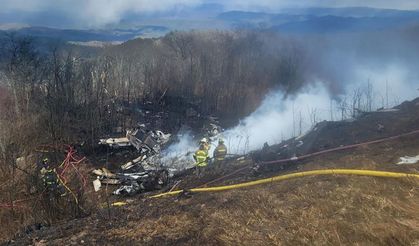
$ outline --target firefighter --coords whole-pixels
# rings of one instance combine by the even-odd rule
[[[195,164],[198,176],[201,176],[208,164],[209,157],[208,152],[209,147],[208,143],[205,138],[200,141],[200,145],[198,150],[197,150],[193,156],[196,163]]]
[[[227,148],[224,143],[224,140],[220,138],[218,144],[219,145],[215,148],[214,153],[215,166],[218,170],[219,169],[222,167],[224,161],[227,154]]]
[[[60,180],[56,171],[53,167],[51,167],[50,163],[48,158],[44,158],[42,162],[41,177],[44,186],[47,192],[54,194],[59,194],[57,195],[63,196],[65,195],[65,191],[63,186],[61,185]]]

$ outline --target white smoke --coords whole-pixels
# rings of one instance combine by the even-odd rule
[[[73,20],[73,22],[79,24],[84,27],[99,27],[104,25],[117,23],[129,14],[132,13],[139,15],[145,15],[162,11],[166,11],[174,8],[191,7],[201,4],[202,0],[161,0],[157,1],[149,0],[62,0],[58,1],[54,0],[0,0],[0,14],[10,14],[12,13],[23,14],[30,16],[45,15],[49,13],[53,14],[58,13]]]
[[[172,144],[167,148],[162,151],[161,156],[162,156],[161,160],[164,165],[172,168],[179,169],[183,169],[188,168],[193,166],[194,162],[193,157],[192,157],[197,148],[197,145],[194,140],[194,137],[191,131],[187,131],[181,130],[177,135],[178,141]]]
[[[414,73],[408,69],[408,67],[401,64],[391,63],[380,67],[374,66],[369,66],[365,64],[356,68],[354,72],[356,82],[349,84],[346,88],[347,94],[350,95],[353,91],[358,89],[362,91],[366,91],[368,86],[370,86],[372,94],[372,109],[392,107],[396,106],[406,100],[411,100],[419,96],[418,85],[419,78],[418,74]]]
[[[361,64],[351,67],[353,83],[347,82],[341,95],[331,95],[325,83],[318,81],[308,85],[293,96],[285,96],[283,92],[279,90],[268,93],[259,107],[251,114],[243,119],[238,125],[223,132],[217,137],[224,139],[230,154],[244,154],[259,149],[266,143],[270,145],[279,143],[283,140],[303,135],[318,123],[324,120],[340,121],[356,116],[359,112],[384,108],[390,108],[400,104],[404,101],[413,99],[419,96],[418,75],[405,66],[395,63],[388,63],[382,66],[378,66],[371,64]],[[189,165],[193,165],[192,153],[198,148],[198,141],[189,133],[182,135],[179,142],[170,146],[164,153],[166,160],[174,160]],[[210,147],[210,157],[217,144],[215,140]],[[359,97],[359,104],[354,102]]]
[[[326,88],[320,83],[316,83],[303,89],[298,95],[291,97],[285,98],[282,91],[271,92],[267,95],[257,110],[242,120],[240,124],[220,134],[220,137],[224,138],[230,154],[243,154],[261,148],[265,142],[272,144],[278,143],[285,139],[304,133],[312,127],[311,122],[329,119],[330,112],[329,108],[331,100]],[[191,133],[182,133],[180,137],[180,141],[170,146],[162,153],[163,157],[163,161],[166,165],[179,167],[181,162],[184,166],[191,166],[193,163],[192,154],[198,147],[198,142],[194,140]],[[212,143],[210,150],[211,157],[216,143]],[[314,111],[316,115],[312,115]]]
[[[330,119],[330,108],[331,100],[327,90],[320,82],[305,88],[295,96],[285,98],[283,91],[278,91],[268,94],[258,109],[246,118],[237,126],[224,132],[223,136],[231,153],[239,154],[243,154],[249,151],[256,150],[262,147],[265,142],[269,144],[275,144],[289,138],[303,134],[311,128],[315,122]]]

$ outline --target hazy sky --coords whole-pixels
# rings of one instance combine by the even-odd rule
[[[4,22],[16,20],[23,20],[27,22],[38,22],[44,19],[46,23],[57,21],[69,25],[96,26],[118,22],[122,18],[129,13],[153,13],[168,10],[175,8],[192,7],[205,3],[216,3],[223,4],[226,10],[262,10],[277,11],[282,8],[291,7],[310,7],[314,6],[331,7],[354,6],[364,6],[382,8],[409,9],[419,9],[419,0],[229,0],[141,0],[0,0],[0,21]]]
[[[312,6],[329,7],[361,6],[368,7],[380,8],[403,9],[411,10],[414,9],[419,9],[419,0],[238,0],[228,1],[228,0],[223,2],[225,5],[233,8],[237,8],[250,9],[255,8],[278,9],[284,7],[308,7]]]

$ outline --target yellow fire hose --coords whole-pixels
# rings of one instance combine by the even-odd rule
[[[229,190],[253,186],[263,184],[286,180],[301,177],[311,176],[318,175],[347,175],[370,176],[376,177],[399,178],[414,178],[419,179],[419,174],[414,174],[391,172],[382,171],[364,170],[342,169],[329,169],[325,170],[319,170],[309,171],[287,174],[259,180],[237,184],[232,185],[220,186],[204,188],[194,188],[187,191],[194,192],[212,192]],[[149,198],[157,198],[167,196],[180,194],[184,190],[178,190],[176,191],[168,192],[155,195]]]
[[[57,175],[58,179],[61,184],[68,190],[73,197],[77,205],[78,205],[78,200],[75,194],[74,193],[65,183],[60,177],[57,173]]]

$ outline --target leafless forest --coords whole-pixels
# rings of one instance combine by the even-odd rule
[[[21,182],[22,171],[15,180],[16,169],[23,169],[19,165],[18,158],[34,152],[41,145],[50,145],[55,146],[65,143],[75,144],[84,141],[85,146],[92,147],[97,143],[98,137],[121,125],[127,127],[124,111],[143,105],[150,105],[157,110],[170,107],[181,116],[173,127],[178,127],[192,110],[195,114],[222,116],[231,120],[236,120],[252,112],[259,104],[265,94],[272,88],[279,88],[290,94],[303,84],[302,71],[304,64],[304,55],[301,48],[296,44],[273,34],[248,31],[229,32],[225,31],[192,31],[190,32],[173,32],[160,39],[139,39],[130,41],[119,46],[111,46],[88,53],[71,46],[49,45],[41,50],[36,40],[30,38],[11,35],[3,41],[0,67],[1,83],[0,146],[1,190],[8,194],[10,201],[15,200],[16,194],[30,193],[35,181],[31,179],[36,176],[35,169],[25,168],[28,178],[27,182]]]

